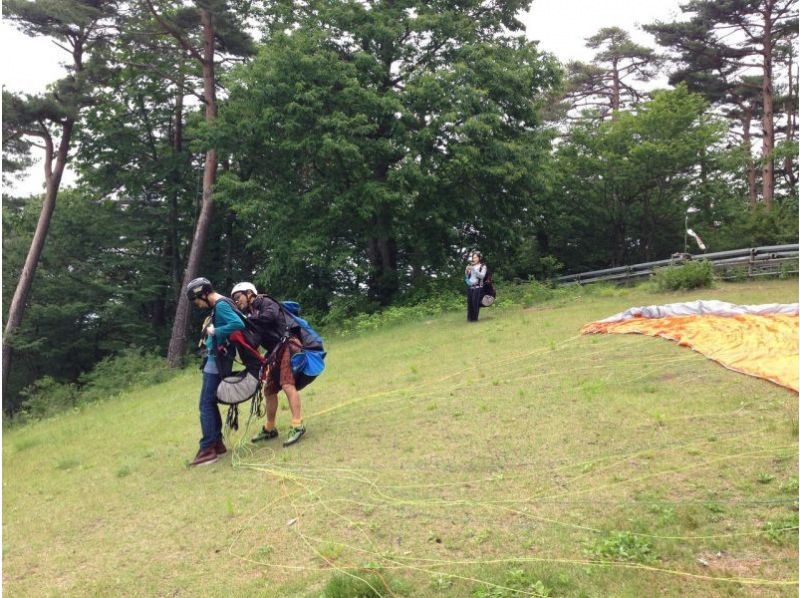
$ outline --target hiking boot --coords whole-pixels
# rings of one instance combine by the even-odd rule
[[[268,431],[262,427],[258,435],[251,438],[251,442],[255,443],[272,439],[277,438],[279,434],[276,428]]]
[[[200,449],[194,459],[189,465],[194,466],[205,465],[210,464],[218,460],[219,456],[216,451],[214,446],[204,449]]]
[[[215,443],[214,447],[213,447],[217,455],[221,455],[227,452],[227,448],[222,440],[220,440]]]
[[[286,441],[284,441],[283,446],[286,447],[290,446],[298,442],[303,435],[304,435],[306,431],[305,426],[301,426],[299,427],[291,427],[288,434]]]

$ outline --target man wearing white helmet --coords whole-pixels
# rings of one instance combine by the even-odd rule
[[[287,336],[289,325],[284,310],[277,301],[266,295],[259,295],[255,286],[249,282],[241,282],[232,287],[231,296],[237,306],[248,318],[258,334],[258,343],[267,351],[269,368],[264,388],[264,394],[266,398],[266,422],[259,434],[252,438],[252,442],[259,442],[277,438],[276,419],[278,404],[278,392],[282,389],[286,395],[290,408],[292,420],[288,435],[283,445],[289,446],[299,441],[306,431],[302,418],[301,401],[299,391],[314,379],[301,374],[294,375],[291,366],[291,356],[302,349],[302,343],[293,335]]]

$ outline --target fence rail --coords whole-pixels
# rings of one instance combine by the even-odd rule
[[[724,251],[706,254],[675,254],[672,258],[668,259],[563,276],[554,279],[560,284],[585,284],[603,281],[624,282],[648,277],[658,268],[673,265],[681,265],[691,260],[708,260],[719,277],[723,279],[737,279],[754,277],[797,274],[800,269],[798,265],[798,244],[789,244]]]

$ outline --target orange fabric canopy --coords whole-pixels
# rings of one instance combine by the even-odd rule
[[[747,314],[724,316],[710,314],[696,315],[684,315],[650,318],[637,316],[614,321],[605,320],[588,324],[582,328],[581,334],[600,333],[636,333],[667,338],[694,350],[732,370],[771,381],[798,392],[798,314],[775,314],[763,315]]]

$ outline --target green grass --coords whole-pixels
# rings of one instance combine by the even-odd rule
[[[217,464],[195,470],[185,466],[197,450],[199,374],[192,369],[169,381],[48,420],[6,430],[3,439],[3,590],[14,596],[488,596],[714,596],[795,596],[797,575],[797,395],[775,385],[734,373],[675,343],[641,336],[577,336],[581,325],[636,305],[714,298],[738,303],[797,302],[797,281],[765,281],[679,293],[653,293],[645,287],[601,293],[579,288],[533,308],[486,309],[477,325],[467,325],[461,312],[329,340],[328,371],[303,394],[308,433],[298,445],[284,450],[278,442],[256,447],[246,442],[260,424],[240,415],[241,429],[228,439],[230,450]],[[290,414],[281,409],[277,421],[284,437]]]

